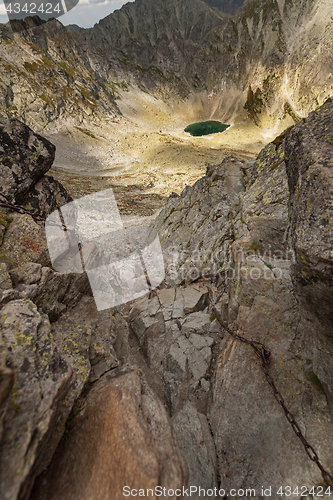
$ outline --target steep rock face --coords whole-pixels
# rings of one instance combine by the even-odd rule
[[[72,489],[68,488],[67,477],[57,462],[56,467],[65,483],[57,482],[57,489],[48,478],[46,486],[46,498],[64,499],[91,498],[91,490],[96,498],[123,498],[122,487],[127,484],[140,487],[145,477],[145,487],[183,488],[187,479],[187,466],[182,457],[171,425],[163,405],[152,392],[139,372],[130,366],[123,370],[115,371],[119,365],[125,365],[129,357],[129,327],[118,310],[97,312],[86,274],[61,274],[39,264],[47,254],[44,228],[26,214],[9,213],[8,208],[6,213],[0,212],[1,231],[0,272],[0,497],[7,500],[27,500],[36,481],[36,486],[33,495],[43,495],[44,483],[39,476],[48,465],[53,470],[52,458],[66,429],[69,416],[78,433],[78,442],[71,441],[70,453],[63,462],[66,469],[68,458],[78,483],[70,479]],[[40,164],[52,163],[52,156],[47,152],[43,157],[36,147],[36,161],[30,163],[26,158],[30,143],[34,146],[38,140],[43,144],[44,140],[21,123],[13,120],[15,126],[25,133],[15,135],[10,145],[15,155],[8,154],[7,171],[12,197],[21,188],[15,175],[17,166],[30,168],[28,189],[19,201],[46,214],[67,201],[67,193],[61,185],[46,177],[41,177]],[[98,422],[100,435],[96,430],[96,411],[102,417]],[[96,464],[96,473],[92,482],[91,463]],[[110,380],[102,377],[107,373],[114,373]],[[87,395],[86,405],[81,415],[83,400]],[[67,450],[68,435],[64,435],[64,445]],[[78,459],[75,467],[71,453]],[[105,429],[109,437],[110,443],[105,440]],[[96,460],[95,451],[102,461]],[[76,475],[76,465],[81,471]],[[106,462],[109,470],[105,475]]]
[[[296,292],[299,298],[302,312],[302,324],[307,336],[309,350],[314,352],[314,370],[325,389],[331,408],[333,408],[333,369],[331,352],[333,343],[332,332],[332,313],[333,307],[332,298],[333,276],[332,231],[333,210],[332,199],[333,174],[332,155],[332,122],[333,102],[330,98],[323,106],[311,114],[303,125],[294,128],[286,145],[286,161],[290,193],[289,212],[289,243],[295,254],[295,261],[292,267],[292,274]]]
[[[73,116],[79,123],[93,116],[97,121],[100,116],[114,118],[118,112],[114,99],[116,95],[112,86],[105,85],[108,73],[99,68],[98,61],[90,61],[90,57],[87,53],[87,44],[84,39],[75,39],[79,34],[69,33],[58,20],[53,20],[46,24],[33,19],[37,26],[19,34],[14,34],[7,25],[2,25],[0,30],[1,88],[1,94],[0,101],[2,110],[7,109],[7,116],[15,116],[37,130],[41,130],[50,123],[60,118],[66,120]]]
[[[159,395],[167,406],[171,415],[181,410],[185,402],[190,401],[200,413],[206,411],[210,387],[210,379],[220,339],[221,329],[213,320],[208,310],[208,305],[215,290],[212,286],[208,288],[199,284],[186,287],[172,288],[158,290],[153,298],[145,298],[135,303],[129,314],[129,323],[132,331],[138,341],[139,347],[148,366],[160,382],[156,385]]]
[[[29,300],[12,301],[2,308],[0,315],[1,342],[4,348],[1,359],[15,372],[15,384],[10,394],[3,416],[3,429],[0,459],[1,465],[0,489],[2,498],[7,499],[18,498],[20,493],[23,498],[30,490],[35,476],[51,458],[61,434],[59,428],[69,413],[69,408],[65,409],[63,403],[73,382],[73,370],[59,354],[52,342],[50,323],[47,318],[39,313],[36,306]]]
[[[268,144],[260,153],[255,161],[246,163],[230,156],[219,165],[208,167],[205,177],[198,180],[192,188],[186,187],[179,197],[173,196],[168,199],[166,204],[152,225],[152,231],[158,232],[163,250],[167,277],[172,283],[192,282],[201,277],[213,277],[224,279],[228,276],[230,266],[232,245],[235,240],[243,240],[245,246],[253,251],[258,250],[269,259],[274,255],[282,257],[287,253],[284,245],[285,233],[288,222],[288,204],[289,196],[285,160],[284,144],[283,140],[291,130],[288,129],[272,143]]]
[[[213,7],[215,7],[219,9],[224,12],[232,14],[233,13],[243,4],[245,0],[204,0],[207,4]]]
[[[305,124],[294,127],[288,139],[286,147],[286,161],[290,193],[289,212],[290,225],[289,230],[290,243],[295,253],[296,261],[293,267],[293,273],[298,294],[301,298],[303,305],[322,320],[329,319],[333,308],[332,295],[333,276],[332,259],[333,255],[332,251],[333,211],[332,200],[333,178],[333,128],[332,124],[333,100],[329,99],[321,108],[310,114]],[[326,325],[328,331],[332,328],[332,322]]]
[[[216,308],[222,320],[245,338],[263,342],[271,353],[269,370],[282,394],[286,405],[293,414],[303,433],[316,450],[325,469],[331,472],[333,467],[331,443],[326,440],[333,430],[332,405],[332,358],[333,348],[331,334],[331,248],[332,244],[331,215],[331,139],[332,101],[329,100],[300,124],[286,131],[262,151],[254,163],[243,166],[243,189],[224,214],[212,222],[216,230],[207,233],[206,247],[211,248],[230,231],[232,237],[225,241],[224,258],[217,283],[219,292],[208,306],[217,301]],[[293,432],[281,407],[276,402],[252,351],[238,341],[226,335],[220,343],[212,382],[211,401],[207,413],[213,434],[217,455],[218,482],[226,492],[231,488],[254,488],[258,496],[264,483],[272,486],[272,498],[278,498],[277,491],[282,483],[297,486],[301,474],[307,484],[319,484],[322,480],[320,470],[308,458],[302,445]],[[182,218],[174,215],[180,202],[179,198],[171,198],[156,223],[164,245],[177,238],[177,245],[183,245],[183,261],[191,260],[192,243],[187,233],[181,234]],[[209,169],[206,178],[184,192],[181,199],[185,229],[190,211],[203,196],[197,185],[207,186],[210,193],[214,185],[208,174],[222,167]],[[234,164],[229,161],[224,164],[225,174],[218,191],[222,196]],[[206,196],[202,209],[208,213],[218,206],[219,198]],[[204,226],[200,211],[202,207],[198,202],[196,214]],[[290,248],[286,248],[287,230]]]
[[[57,181],[50,177],[44,175],[52,166],[55,156],[55,146],[44,138],[35,133],[27,126],[18,120],[11,118],[0,123],[0,170],[1,178],[0,193],[4,195],[5,199],[1,198],[1,202],[9,201],[18,204],[42,217],[46,217],[53,211],[72,200],[63,186]],[[9,218],[2,212],[0,212],[0,219],[7,227],[1,226],[8,231],[1,231],[1,259],[14,267],[32,261],[46,266],[50,265],[44,228],[28,215],[15,213]],[[9,210],[5,206],[4,211]]]
[[[240,203],[240,197],[244,190],[243,173],[242,169],[246,163],[232,157],[228,157],[218,166],[209,167],[205,177],[198,180],[192,188],[186,187],[180,196],[170,197],[165,206],[152,225],[152,230],[158,232],[163,250],[168,279],[175,283],[195,281],[201,275],[218,274],[223,257],[234,237],[233,230],[228,215],[232,206]]]
[[[249,0],[243,4],[223,2],[222,11],[198,0],[173,0],[169,2],[141,0],[126,5],[99,22],[94,28],[78,33],[66,30],[59,22],[54,20],[16,36],[4,25],[1,30],[0,55],[4,74],[0,83],[3,109],[40,129],[60,118],[66,121],[69,117],[79,122],[112,118],[119,113],[114,98],[132,83],[162,99],[173,97],[187,98],[191,93],[203,92],[208,116],[213,115],[231,123],[249,117],[260,126],[274,126],[281,120],[297,121],[325,100],[332,91],[332,25],[330,21],[332,9],[330,0]],[[239,6],[231,17],[225,13]]]
[[[40,180],[43,175],[51,168],[55,155],[55,146],[41,136],[34,134],[32,130],[18,120],[12,119],[0,124],[0,141],[1,145],[0,154],[0,171],[1,179],[0,192],[7,196],[11,201],[18,202],[29,189]]]

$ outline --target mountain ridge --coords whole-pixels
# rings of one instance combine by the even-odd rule
[[[1,80],[0,96],[3,106],[11,115],[24,120],[40,129],[61,118],[72,118],[82,122],[90,116],[102,119],[106,114],[119,115],[116,102],[125,86],[134,85],[162,100],[177,99],[187,100],[191,95],[203,93],[209,108],[209,95],[215,96],[211,111],[216,117],[233,122],[249,118],[262,128],[273,127],[288,116],[288,125],[300,119],[329,96],[333,88],[333,64],[329,55],[333,48],[332,7],[327,0],[248,0],[238,7],[234,15],[226,14],[200,0],[173,0],[166,4],[159,0],[138,0],[123,6],[91,28],[79,33],[67,31],[59,21],[53,20],[15,36],[5,24],[1,28],[0,56],[3,69],[6,73]],[[41,110],[39,123],[35,115],[36,100]],[[24,103],[20,97],[20,88],[26,88]]]

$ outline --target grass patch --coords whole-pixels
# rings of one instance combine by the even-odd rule
[[[15,117],[16,114],[18,110],[16,105],[13,105],[7,108],[7,112],[11,117]]]
[[[56,64],[69,76],[74,77],[75,75],[75,71],[74,69],[70,67],[65,63],[63,63],[61,62]]]
[[[74,127],[77,129],[88,136],[94,139],[98,139],[97,137],[88,130],[80,127]]]
[[[44,56],[43,55],[42,59],[44,66],[48,67],[49,68],[53,68],[55,66],[54,63]]]
[[[36,73],[39,70],[40,66],[37,62],[30,63],[26,61],[25,61],[23,65],[26,70],[32,74]]]
[[[13,220],[13,218],[5,214],[1,211],[0,212],[0,225],[4,226],[6,230],[7,230],[10,224]]]
[[[47,96],[44,94],[43,93],[40,97],[43,101],[50,105],[53,105],[52,99]]]
[[[189,126],[185,128],[185,132],[189,132],[192,136],[201,136],[216,133],[222,132],[229,128],[229,125],[223,124],[221,122],[215,121],[208,121],[204,122],[201,122],[189,125]]]

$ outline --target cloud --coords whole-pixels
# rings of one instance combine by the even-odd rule
[[[0,16],[4,15],[5,17],[7,14],[6,9],[4,4],[2,3],[0,3]]]

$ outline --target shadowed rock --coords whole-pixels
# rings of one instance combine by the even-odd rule
[[[43,175],[51,168],[55,155],[55,147],[46,139],[35,133],[27,126],[18,120],[14,119],[9,119],[4,122],[0,123],[0,173],[1,179],[0,192],[7,196],[11,201],[18,202],[29,189],[40,180]]]

